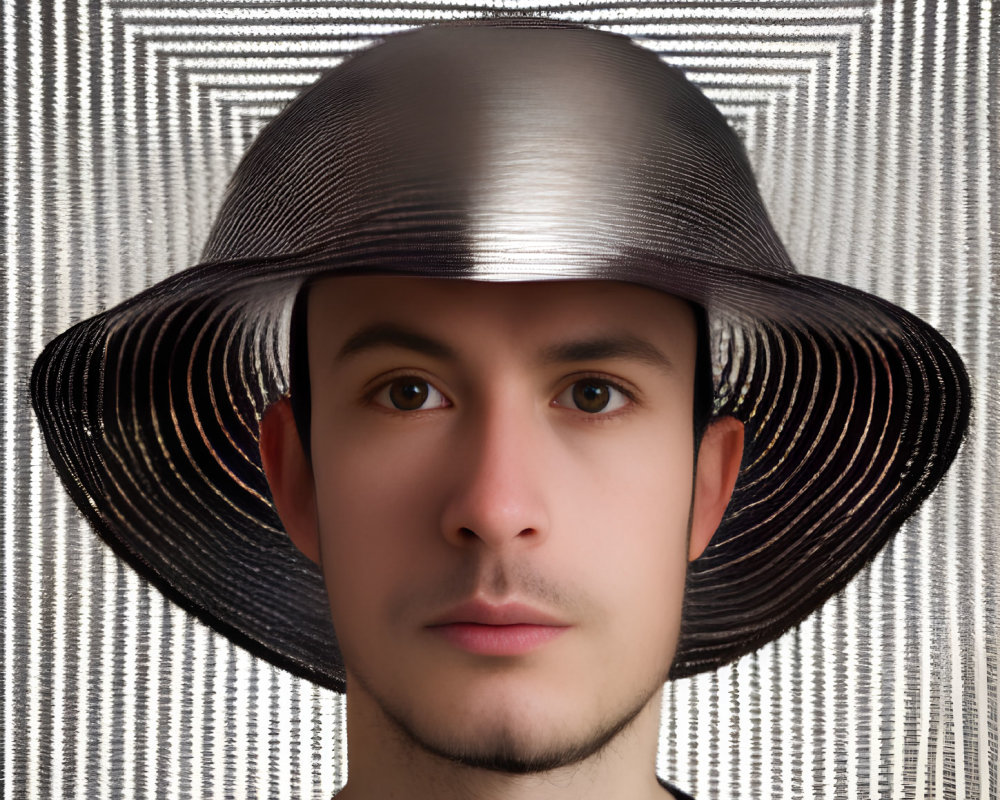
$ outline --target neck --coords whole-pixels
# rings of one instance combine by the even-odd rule
[[[465,765],[429,751],[404,732],[362,688],[351,686],[349,681],[347,697],[347,727],[349,758],[349,781],[337,796],[339,800],[501,800],[605,800],[609,797],[627,797],[639,800],[667,800],[669,796],[655,777],[655,759],[658,738],[661,694],[657,692],[630,723],[597,752],[577,762],[548,771],[530,774],[514,774]]]

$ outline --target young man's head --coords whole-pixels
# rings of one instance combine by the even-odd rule
[[[677,645],[687,563],[706,547],[729,500],[742,453],[742,424],[728,417],[705,427],[695,465],[695,400],[700,328],[689,303],[655,290],[612,281],[501,283],[394,277],[341,277],[317,281],[308,298],[308,374],[311,387],[310,458],[305,457],[291,405],[284,400],[262,420],[262,459],[282,522],[299,548],[322,566],[347,674],[348,701],[381,717],[424,748],[467,763],[511,771],[534,771],[575,762],[601,747],[657,698]]]

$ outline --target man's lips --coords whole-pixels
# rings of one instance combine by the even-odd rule
[[[508,656],[521,655],[532,651],[565,632],[569,625],[555,617],[532,607],[517,603],[494,605],[473,601],[456,606],[433,620],[427,627],[433,633],[440,636],[453,645],[468,652],[479,655]]]
[[[567,623],[554,616],[526,604],[512,602],[495,605],[476,600],[461,603],[441,614],[428,623],[428,627],[460,623],[465,623],[494,626],[527,625],[566,627]]]

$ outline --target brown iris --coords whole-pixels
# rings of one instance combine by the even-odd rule
[[[596,413],[602,411],[608,404],[610,400],[610,391],[608,385],[597,381],[580,381],[574,385],[572,393],[574,402],[580,410],[590,413]]]
[[[390,386],[389,397],[394,406],[401,410],[417,410],[426,402],[428,394],[428,386],[426,382],[415,378],[404,378],[393,382]]]

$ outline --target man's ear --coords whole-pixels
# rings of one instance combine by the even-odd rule
[[[707,427],[701,439],[696,470],[689,545],[689,560],[693,561],[700,556],[707,546],[719,525],[730,500],[738,476],[743,451],[744,427],[741,421],[729,416],[714,419]]]
[[[286,396],[269,406],[260,421],[260,447],[261,461],[277,512],[287,533],[297,548],[316,564],[320,565],[318,520],[316,509],[315,489],[311,467],[306,460],[289,400]]]

